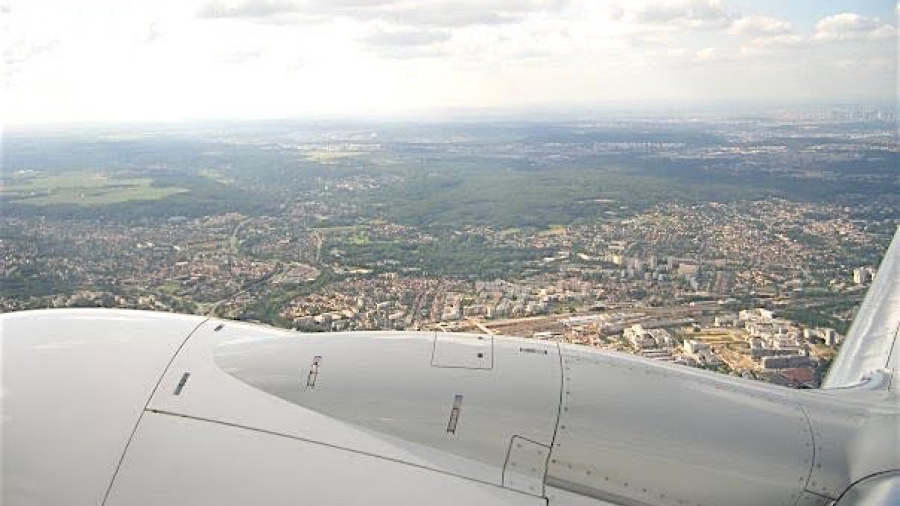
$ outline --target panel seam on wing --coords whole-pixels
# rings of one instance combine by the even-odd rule
[[[505,487],[496,483],[482,480],[411,462],[342,446],[274,431],[218,420],[172,412],[158,409],[146,408],[145,412],[159,415],[176,417],[196,421],[226,426],[293,440],[347,452],[409,466],[469,481],[502,489],[533,498],[534,495],[514,489]]]
[[[128,450],[140,424],[144,414],[149,406],[159,387],[176,358],[189,340],[201,327],[209,321],[209,318],[204,318],[190,331],[175,351],[163,370],[144,404],[144,407],[138,416],[137,420],[126,443],[119,460],[113,473],[106,491],[101,502],[101,506],[105,505],[109,497],[118,474],[127,454]]]

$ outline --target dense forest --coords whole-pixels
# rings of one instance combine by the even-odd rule
[[[755,146],[762,141],[736,141],[716,125],[660,126],[621,124],[590,129],[563,124],[340,125],[301,125],[278,123],[248,131],[244,125],[190,129],[184,126],[147,133],[81,131],[63,134],[10,134],[4,142],[2,186],[14,189],[17,181],[35,174],[66,173],[103,174],[113,180],[138,177],[151,178],[153,187],[187,189],[159,199],[134,200],[99,206],[71,204],[33,205],[27,195],[0,192],[4,212],[13,216],[69,216],[130,221],[177,216],[192,217],[232,212],[248,215],[277,215],[291,202],[313,200],[343,211],[320,219],[348,223],[374,218],[441,231],[467,226],[543,229],[549,226],[624,217],[663,202],[723,202],[774,197],[792,200],[881,202],[886,210],[896,209],[900,185],[896,176],[897,154],[864,144],[851,156],[813,153],[810,146],[833,144],[833,136],[795,138],[781,131],[781,126],[772,125],[765,144],[783,146],[779,152],[723,154],[724,150]],[[366,178],[377,183],[352,191],[354,178]],[[598,148],[612,145],[620,148],[611,153]]]

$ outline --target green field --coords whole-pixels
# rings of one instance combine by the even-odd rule
[[[58,205],[74,205],[92,207],[135,201],[150,201],[162,199],[168,196],[188,191],[183,188],[153,186],[153,180],[149,178],[118,178],[96,173],[69,172],[54,174],[31,173],[17,175],[4,180],[0,193],[0,197],[10,202],[37,206]]]

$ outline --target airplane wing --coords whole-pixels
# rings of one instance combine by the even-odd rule
[[[846,387],[858,384],[867,376],[877,371],[900,369],[900,346],[898,346],[898,334],[900,334],[900,228],[898,228],[882,262],[843,344],[823,383],[823,388],[835,388]]]
[[[96,505],[399,504],[545,506],[543,475],[558,411],[559,377],[557,346],[548,344],[542,353],[523,353],[531,377],[499,376],[491,361],[501,359],[490,341],[449,336],[436,344],[434,334],[403,333],[312,336],[198,317],[134,311],[50,310],[2,315],[2,475],[0,503],[7,505]],[[501,396],[518,384],[530,394],[505,408]]]
[[[308,334],[201,317],[119,310],[41,310],[0,315],[0,363],[2,375],[0,499],[4,505],[140,506],[151,505],[358,505],[663,506],[827,506],[894,505],[900,500],[900,397],[889,381],[896,373],[897,284],[898,244],[895,240],[830,377],[830,390],[796,390],[616,353],[529,339],[427,332],[363,332]],[[851,387],[873,369],[885,369],[883,388]]]

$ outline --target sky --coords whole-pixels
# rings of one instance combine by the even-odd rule
[[[426,117],[452,111],[568,111],[653,106],[690,107],[719,104],[896,102],[898,4],[893,0],[209,0],[0,0],[3,58],[3,91],[0,106],[3,125],[108,122],[178,121],[197,119],[231,119],[343,117]]]

